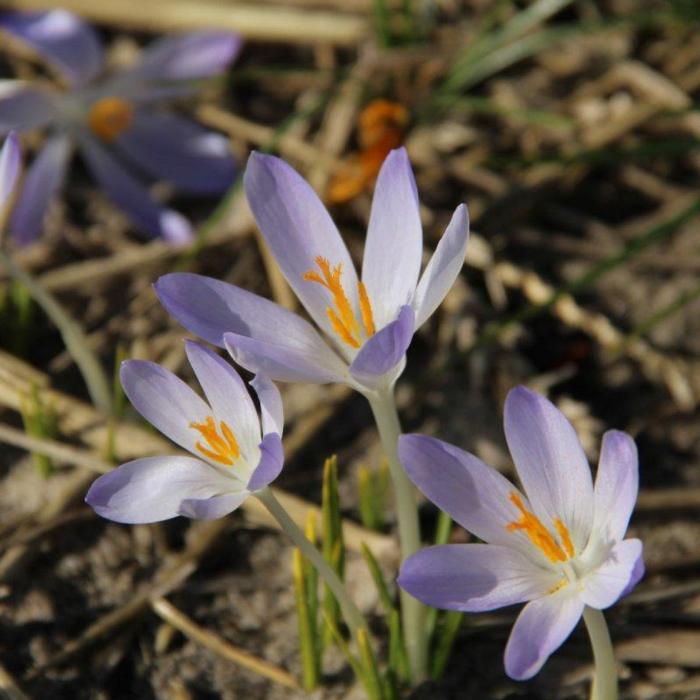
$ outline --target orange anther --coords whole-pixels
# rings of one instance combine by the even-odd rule
[[[233,465],[240,456],[240,450],[234,433],[224,421],[219,421],[220,435],[213,416],[208,416],[203,423],[192,422],[188,426],[198,431],[206,441],[206,445],[199,441],[194,445],[205,457],[222,464],[229,466]]]
[[[108,143],[113,141],[131,125],[133,117],[133,106],[127,101],[117,97],[105,97],[95,102],[90,109],[88,116],[88,124],[90,128],[99,138]]]
[[[509,497],[511,501],[520,512],[520,519],[509,523],[505,528],[510,532],[523,530],[533,544],[540,549],[551,562],[564,562],[574,556],[575,552],[568,529],[561,520],[557,519],[554,522],[563,547],[535,515],[526,509],[520,495],[513,491]]]

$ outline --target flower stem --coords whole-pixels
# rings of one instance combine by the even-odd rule
[[[375,419],[384,451],[388,459],[396,497],[398,526],[402,561],[420,548],[420,533],[417,506],[413,487],[398,459],[398,440],[401,433],[401,428],[392,389],[386,389],[367,396]],[[400,593],[402,618],[406,649],[410,663],[413,681],[418,682],[427,676],[427,646],[428,636],[425,629],[425,618],[426,608],[417,600],[401,589]]]
[[[330,567],[316,547],[309,541],[268,487],[255,493],[257,497],[263,504],[302,553],[313,565],[333,593],[340,605],[346,622],[351,629],[355,638],[360,629],[367,629],[366,623],[362,615],[350,598],[344,585],[334,570]]]
[[[594,657],[595,669],[591,693],[591,700],[617,700],[618,696],[617,667],[613,647],[605,619],[601,611],[587,606],[584,610],[583,616],[590,639]]]

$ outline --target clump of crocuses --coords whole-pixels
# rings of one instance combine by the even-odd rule
[[[162,107],[165,103],[194,94],[202,80],[221,74],[233,61],[241,46],[240,37],[224,31],[205,31],[163,38],[146,47],[137,65],[110,75],[105,74],[103,48],[94,29],[70,12],[58,9],[40,13],[11,13],[0,16],[0,31],[35,51],[59,77],[63,90],[44,84],[13,80],[0,81],[0,132],[45,129],[48,137],[28,170],[10,222],[10,230],[18,245],[26,245],[41,234],[48,206],[64,180],[72,149],[76,146],[102,189],[128,216],[141,232],[180,244],[192,239],[190,223],[180,214],[160,204],[149,194],[145,178],[170,182],[185,193],[220,194],[232,184],[236,169],[226,139]]]

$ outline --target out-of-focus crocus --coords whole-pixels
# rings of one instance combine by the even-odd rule
[[[408,111],[403,105],[383,99],[376,99],[369,103],[361,112],[358,119],[358,140],[361,151],[348,157],[334,175],[327,192],[327,200],[332,203],[342,203],[352,199],[370,187],[375,181],[383,163],[391,150],[398,148],[403,143],[405,130],[408,120]]]
[[[4,225],[11,202],[21,166],[21,157],[20,150],[17,138],[14,133],[10,133],[7,138],[0,152],[0,228]]]
[[[625,432],[609,431],[604,435],[595,486],[585,454],[570,423],[551,402],[522,386],[510,391],[505,406],[505,435],[524,491],[471,454],[431,437],[410,434],[399,439],[399,456],[410,478],[427,497],[485,543],[436,546],[419,551],[403,564],[398,581],[401,587],[425,603],[440,608],[477,612],[527,602],[512,630],[505,652],[505,670],[514,680],[532,677],[571,633],[587,607],[602,611],[632,589],[643,575],[642,542],[637,539],[623,539],[639,491],[637,452],[634,442]]]
[[[60,8],[44,13],[13,13],[0,16],[0,32],[32,49],[57,73],[66,89],[62,92],[48,86],[17,80],[0,80],[0,133],[48,128],[48,138],[29,169],[12,216],[11,229],[17,243],[24,246],[39,236],[48,206],[63,181],[73,146],[78,147],[89,169],[110,199],[121,208],[141,231],[179,244],[189,241],[192,235],[190,224],[182,215],[157,203],[150,195],[142,177],[168,181],[183,191],[207,194],[221,194],[233,181],[236,167],[225,138],[179,116],[162,111],[159,106],[166,100],[188,95],[197,89],[197,81],[222,73],[240,50],[241,38],[224,31],[206,31],[163,38],[146,47],[137,66],[109,76],[103,76],[103,50],[95,30],[73,14]]]
[[[416,329],[427,321],[449,290],[463,265],[468,237],[468,216],[465,204],[457,208],[421,278],[422,233],[416,184],[404,148],[391,152],[379,174],[371,212],[360,280],[344,243],[323,204],[299,174],[279,158],[253,153],[244,176],[247,196],[259,226],[284,275],[314,321],[329,339],[329,343],[304,319],[267,300],[224,282],[189,273],[173,273],[158,279],[156,292],[166,308],[190,331],[216,345],[225,345],[235,360],[244,367],[280,381],[343,382],[364,393],[390,387],[404,368],[406,351]]]
[[[208,519],[221,517],[234,510],[252,493],[259,492],[277,477],[284,465],[281,438],[283,426],[282,404],[278,390],[270,380],[260,374],[252,381],[261,405],[261,420],[243,382],[231,365],[210,350],[194,342],[188,342],[186,348],[189,361],[207,398],[206,402],[176,376],[155,363],[135,360],[124,362],[121,372],[121,381],[127,395],[136,409],[165,435],[196,457],[170,456],[143,458],[126,463],[97,479],[86,496],[87,503],[102,517],[122,523],[151,523],[183,515],[191,518]]]

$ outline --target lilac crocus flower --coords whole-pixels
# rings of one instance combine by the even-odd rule
[[[467,207],[459,205],[420,279],[422,256],[422,231],[416,185],[405,149],[391,151],[380,171],[373,200],[360,279],[346,247],[322,202],[299,174],[279,158],[255,153],[251,155],[245,175],[246,193],[256,220],[287,281],[326,338],[322,337],[308,322],[272,302],[231,285],[207,277],[184,273],[169,274],[157,280],[156,291],[163,305],[190,331],[216,345],[225,345],[238,363],[253,372],[263,372],[275,380],[320,383],[343,382],[365,393],[391,386],[404,368],[406,351],[416,329],[426,322],[446,295],[463,265],[468,236]]]
[[[87,503],[102,517],[122,523],[151,523],[183,515],[191,518],[208,519],[221,517],[237,508],[250,494],[261,490],[277,477],[283,466],[282,436],[283,422],[282,404],[278,390],[270,380],[260,374],[251,382],[260,400],[261,420],[243,382],[231,365],[210,350],[194,342],[187,342],[186,349],[189,361],[207,398],[206,402],[172,373],[152,362],[133,360],[122,364],[121,381],[127,395],[136,409],[166,436],[191,453],[195,457],[177,456],[149,457],[128,462],[97,479],[86,496]]]
[[[7,138],[0,152],[0,225],[4,222],[20,172],[21,166],[21,157],[20,150],[17,138],[14,133],[10,133]]]
[[[551,402],[522,386],[511,390],[505,404],[505,434],[523,491],[473,455],[426,435],[403,435],[399,441],[399,456],[411,480],[428,498],[486,544],[438,545],[421,550],[402,564],[398,584],[421,601],[434,607],[473,612],[485,611],[523,602],[527,603],[514,624],[505,652],[505,670],[514,680],[532,677],[573,630],[587,606],[599,610],[609,607],[636,585],[644,571],[641,540],[623,539],[636,500],[638,488],[637,450],[633,441],[625,432],[609,431],[604,435],[595,486],[585,454],[570,423]]]
[[[145,49],[136,67],[105,77],[103,50],[95,30],[76,16],[60,8],[43,13],[11,13],[0,16],[0,30],[39,54],[60,78],[66,89],[62,92],[43,85],[17,80],[0,80],[0,133],[47,128],[49,136],[29,169],[11,221],[11,229],[17,243],[24,246],[39,236],[48,206],[62,184],[73,146],[78,147],[89,169],[110,199],[121,208],[141,231],[181,244],[191,239],[191,226],[181,214],[162,206],[151,198],[141,176],[170,182],[186,192],[219,194],[232,183],[236,169],[225,138],[178,116],[160,111],[162,101],[193,93],[197,81],[223,72],[240,49],[240,38],[224,31],[206,31],[162,38]]]

